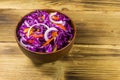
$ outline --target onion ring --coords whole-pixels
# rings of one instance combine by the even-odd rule
[[[47,29],[44,34],[44,38],[46,42],[48,39],[48,33],[51,31],[59,31],[54,27],[50,27],[52,28]]]

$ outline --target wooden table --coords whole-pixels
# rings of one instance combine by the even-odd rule
[[[0,54],[0,80],[120,80],[120,0],[0,0]],[[27,13],[34,10],[35,9],[43,9],[45,8],[54,9],[59,10],[71,17],[75,23],[77,27],[77,34],[74,46],[73,47],[68,56],[56,62],[40,65],[36,65],[31,62],[21,51],[18,47],[15,40],[14,35],[14,30],[17,24],[21,17],[25,15]]]

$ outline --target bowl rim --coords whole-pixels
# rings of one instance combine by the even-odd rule
[[[73,43],[76,36],[76,28],[75,24],[71,18],[69,17],[64,13],[60,11],[53,9],[33,9],[33,10],[27,13],[23,16],[22,17],[18,22],[15,28],[15,37],[16,41],[20,47],[21,47],[30,52],[36,54],[40,54],[38,55],[42,54],[40,55],[45,55],[48,54],[46,55],[53,54],[57,53],[63,50],[72,44],[72,41]],[[34,12],[35,11],[37,10],[41,10],[40,11],[44,10],[47,11],[58,12],[66,16],[70,19],[72,26],[74,30],[74,34],[73,37],[68,44],[64,47],[60,49],[53,52],[45,53],[47,52],[36,52],[32,51],[21,45],[17,37],[17,31],[19,23],[22,21],[24,17]]]

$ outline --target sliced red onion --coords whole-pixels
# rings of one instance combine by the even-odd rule
[[[58,24],[63,24],[63,21],[62,20],[58,21],[54,21],[52,18],[52,16],[56,15],[58,13],[56,12],[52,13],[50,13],[49,18],[51,22]]]
[[[29,39],[29,37],[30,31],[33,27],[37,25],[37,26],[41,25],[47,28],[48,30],[49,28],[49,27],[43,23],[39,23],[32,25],[29,29],[27,35]]]
[[[52,28],[47,29],[44,34],[45,41],[48,41],[48,33],[52,31],[59,31],[54,27],[50,27]]]
[[[27,27],[31,27],[30,26],[25,20],[24,23]]]
[[[22,46],[31,48],[33,47],[27,44],[24,44],[23,42],[24,38],[21,38],[20,41],[20,43]]]
[[[35,19],[34,22],[38,23],[37,19],[36,21]]]
[[[23,38],[20,39],[20,44],[24,46],[25,47],[27,47],[27,45],[23,43]]]
[[[27,36],[29,39],[30,30],[34,27],[32,26],[31,26],[28,31]]]

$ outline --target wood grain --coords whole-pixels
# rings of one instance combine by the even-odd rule
[[[75,12],[65,11],[61,11],[71,17],[75,23],[77,28],[77,36],[75,42],[77,44],[107,44],[105,45],[113,44],[111,45],[119,44],[120,38],[119,39],[120,33],[119,35],[120,31],[119,28],[120,24],[119,23],[120,19],[119,16],[120,12],[103,12],[95,11],[97,12],[91,11],[85,11],[81,12],[73,11]],[[27,13],[33,10],[33,9],[29,10],[21,9],[23,10],[9,9],[2,10],[1,8],[0,13],[1,11],[0,16],[0,27],[3,27],[1,28],[0,29],[1,33],[0,34],[0,41],[15,41],[14,36],[14,30],[17,24],[17,23],[21,18],[23,16]],[[74,17],[75,14],[78,17]],[[110,39],[113,38],[114,38],[114,40]]]
[[[93,47],[93,46],[78,45],[74,45],[74,46],[70,53],[71,55],[68,56],[64,58],[59,61],[52,63],[45,64],[41,65],[36,65],[34,64],[21,52],[16,43],[0,43],[1,46],[0,51],[0,73],[3,73],[1,74],[0,75],[0,79],[3,80],[14,80],[18,79],[19,80],[23,79],[23,77],[25,77],[24,80],[32,79],[39,80],[37,79],[48,80],[82,80],[97,80],[95,79],[104,80],[119,80],[120,78],[120,74],[119,76],[120,71],[119,67],[120,65],[119,61],[120,57],[120,55],[114,56],[118,51],[119,53],[119,49],[116,45],[116,48],[111,48],[114,46],[107,46],[109,45],[103,46],[99,46],[97,45]],[[111,78],[111,79],[109,78],[110,76]],[[7,74],[7,78],[6,76]],[[104,77],[105,76],[107,77]]]
[[[0,0],[0,54],[0,80],[120,80],[120,62],[119,64],[120,58],[120,22],[119,24],[120,18],[120,1],[118,0],[28,0],[30,1],[24,0]],[[56,62],[45,64],[35,64],[31,62],[31,60],[26,57],[17,46],[14,36],[14,31],[17,24],[20,19],[26,14],[34,10],[35,9],[42,9],[44,8],[51,9],[55,9],[60,11],[66,14],[70,17],[71,17],[77,28],[77,35],[75,41],[75,43],[72,48],[69,55],[60,60]]]
[[[61,10],[75,10],[90,11],[120,11],[120,1],[118,0],[98,0],[100,1],[96,0],[34,0],[36,1],[31,0],[27,1],[23,0],[13,0],[15,1],[11,0],[1,0],[0,5],[1,5],[0,8],[3,9],[9,8],[10,9],[34,9],[49,8]]]

